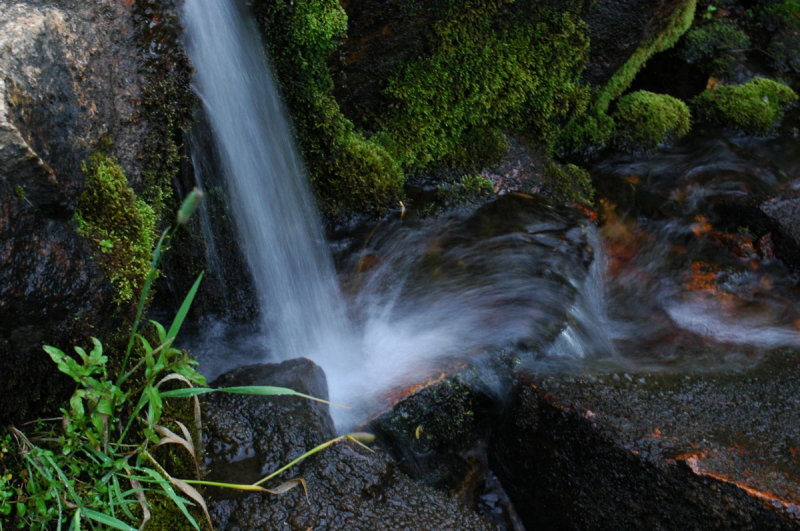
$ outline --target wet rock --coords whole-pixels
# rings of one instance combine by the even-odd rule
[[[740,372],[721,370],[713,374],[624,373],[591,377],[525,374],[519,380],[519,393],[494,441],[491,455],[494,468],[529,528],[566,528],[797,529],[800,525],[800,462],[796,457],[800,436],[797,352],[780,352],[757,367]]]
[[[685,0],[613,0],[591,4],[586,19],[590,29],[590,40],[591,44],[589,60],[585,76],[587,80],[596,85],[603,85],[632,56],[639,46],[655,37],[673,12],[685,3]]]
[[[290,478],[304,478],[308,488],[308,499],[299,487],[280,497],[262,494],[241,494],[218,490],[209,494],[211,512],[218,529],[491,529],[477,515],[443,493],[415,482],[397,469],[393,460],[381,451],[371,452],[350,442],[342,442],[315,455],[285,473],[268,488]],[[255,481],[316,445],[335,436],[326,408],[303,399],[288,397],[266,397],[220,394],[206,398],[204,420],[208,462],[212,479],[238,482]],[[245,367],[222,376],[214,385],[280,385],[324,397],[327,393],[322,370],[309,361],[300,359],[278,364]]]
[[[11,1],[0,4],[0,261],[0,379],[4,399],[0,409],[1,422],[27,419],[36,411],[59,402],[59,376],[40,347],[47,342],[65,349],[92,334],[102,336],[108,328],[113,292],[105,275],[92,259],[89,245],[76,234],[72,215],[84,181],[80,163],[105,139],[135,184],[139,179],[140,140],[148,123],[137,114],[143,80],[139,70],[138,47],[131,14],[122,2],[107,0],[89,3],[78,1]]]
[[[758,208],[768,219],[773,224],[774,230],[773,240],[778,254],[783,256],[785,261],[800,269],[800,194],[795,193],[790,196],[776,197],[771,198],[760,204]]]
[[[746,227],[754,234],[769,240],[769,251],[795,270],[800,269],[800,195],[795,191],[780,191],[765,199],[765,194],[752,197],[746,197],[739,200],[727,201],[718,204],[715,209],[729,227]]]
[[[513,358],[511,352],[499,352],[492,355],[487,354],[484,362],[423,384],[400,391],[407,394],[387,412],[369,423],[368,430],[376,434],[381,445],[387,448],[396,459],[401,470],[416,480],[437,488],[445,489],[467,506],[476,508],[481,515],[503,528],[515,528],[516,514],[505,492],[489,468],[486,449],[497,418],[508,401],[507,391],[512,388]]]

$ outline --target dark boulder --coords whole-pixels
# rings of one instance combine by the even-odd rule
[[[797,458],[797,443],[800,437],[797,352],[777,353],[760,366],[740,372],[722,370],[714,374],[612,374],[604,376],[546,376],[529,373],[521,376],[515,404],[508,410],[492,444],[491,462],[528,528],[629,529],[797,529],[800,525],[800,463]]]
[[[442,492],[415,482],[398,470],[393,460],[380,450],[371,452],[350,442],[342,442],[315,455],[286,472],[269,487],[291,478],[304,478],[308,488],[308,499],[299,487],[280,497],[264,494],[243,494],[233,491],[217,490],[208,494],[212,516],[219,529],[491,529],[477,515]],[[335,435],[326,406],[293,397],[262,397],[225,394],[210,395],[205,401],[205,430],[207,465],[214,480],[232,482],[252,482]],[[214,385],[279,385],[322,397],[328,395],[322,370],[308,360],[298,359],[279,364],[244,367],[222,376]]]

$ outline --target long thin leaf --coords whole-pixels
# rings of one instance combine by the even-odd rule
[[[138,531],[137,529],[118,519],[103,513],[86,508],[84,508],[83,511],[84,516],[106,526],[123,531]]]
[[[184,299],[167,333],[168,340],[173,339],[177,336],[192,304],[205,272],[201,272],[198,276],[191,288]]]
[[[140,472],[143,472],[152,478],[161,488],[164,494],[171,499],[194,528],[199,530],[200,528],[196,521],[187,508],[188,501],[177,495],[169,482],[164,478],[169,476],[165,469],[161,466],[149,452],[145,451],[141,453],[150,460],[156,467],[158,471],[145,467],[139,469]]]
[[[234,386],[236,387],[216,388],[198,387],[184,388],[161,392],[162,397],[188,397],[217,392],[250,395],[281,396],[297,396],[306,399],[319,402],[326,404],[343,408],[350,409],[349,406],[342,405],[301,393],[288,388],[271,386]]]

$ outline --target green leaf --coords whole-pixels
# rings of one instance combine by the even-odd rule
[[[106,526],[123,531],[138,531],[137,529],[116,518],[84,507],[83,512],[86,517]]]
[[[219,388],[218,389],[203,387],[184,388],[161,392],[161,397],[188,397],[217,392],[252,395],[258,395],[277,396],[282,395],[295,396],[339,407],[348,408],[348,406],[339,405],[331,402],[298,392],[288,388],[269,386],[239,386],[235,387]]]
[[[144,467],[137,469],[151,477],[142,479],[153,480],[161,487],[163,492],[178,508],[195,529],[200,529],[200,528],[193,516],[188,512],[187,505],[188,501],[176,494],[174,490],[168,481],[156,471],[150,468]]]
[[[187,294],[177,313],[167,334],[167,338],[174,339],[178,334],[192,304],[205,272],[201,272],[198,276],[193,285]]]

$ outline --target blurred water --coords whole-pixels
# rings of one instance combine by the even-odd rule
[[[389,405],[391,390],[422,381],[441,369],[477,360],[505,348],[533,367],[698,368],[757,361],[765,350],[781,346],[800,346],[797,276],[763,249],[752,234],[723,227],[714,208],[721,201],[798,185],[796,140],[768,141],[705,139],[644,158],[619,157],[600,162],[592,171],[604,198],[599,205],[604,222],[599,231],[574,209],[553,206],[540,199],[507,194],[474,211],[455,212],[442,218],[394,220],[376,228],[336,275],[320,227],[320,222],[257,31],[243,6],[230,0],[187,0],[184,9],[189,54],[196,68],[195,87],[205,107],[224,168],[242,248],[248,260],[264,316],[258,325],[234,325],[211,321],[192,348],[210,378],[238,365],[303,356],[314,359],[326,372],[333,401],[355,406],[350,412],[333,410],[340,429],[348,428]],[[793,149],[795,156],[775,155]]]

